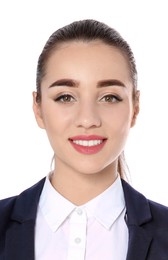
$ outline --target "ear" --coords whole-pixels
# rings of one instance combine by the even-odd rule
[[[45,128],[41,109],[41,104],[37,102],[37,92],[34,91],[32,94],[33,98],[33,110],[35,117],[37,123],[39,127],[43,129]]]
[[[139,107],[140,103],[139,105],[140,99],[140,92],[138,89],[135,94],[135,97],[133,103],[133,115],[131,123],[131,127],[133,127],[135,125],[136,121],[138,115],[140,110],[140,105]]]

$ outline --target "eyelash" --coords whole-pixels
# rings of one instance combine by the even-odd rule
[[[123,101],[123,99],[117,95],[109,94],[108,94],[104,96],[99,100],[102,101],[102,100],[107,98],[109,99],[103,102],[111,103],[114,103]],[[116,99],[115,100],[115,101],[112,100]]]
[[[100,99],[100,101],[110,103],[117,103],[122,101],[123,99],[117,95],[109,94],[108,94],[104,96]],[[72,95],[68,94],[64,94],[59,96],[55,99],[54,100],[55,102],[68,103],[74,102],[76,101],[74,97]],[[103,101],[103,99],[106,99],[107,97],[107,100]]]
[[[75,101],[75,99],[72,95],[68,94],[64,94],[59,96],[54,100],[55,102],[68,103]],[[74,101],[71,100],[71,101],[67,99],[74,99],[72,100]]]

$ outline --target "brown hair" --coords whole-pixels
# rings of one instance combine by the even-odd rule
[[[133,100],[134,100],[137,87],[137,74],[136,65],[133,53],[129,45],[116,30],[101,22],[90,19],[84,20],[76,21],[59,29],[52,34],[49,38],[44,47],[40,55],[38,60],[36,80],[37,94],[37,102],[41,103],[41,82],[45,75],[46,71],[46,65],[49,58],[54,50],[62,43],[73,41],[87,41],[87,42],[96,40],[100,40],[106,44],[115,47],[121,51],[128,63],[130,71],[130,77],[132,81],[133,85]],[[124,178],[127,166],[124,157],[124,153],[122,152],[118,159],[118,170],[121,178]]]

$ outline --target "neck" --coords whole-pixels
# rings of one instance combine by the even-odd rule
[[[110,186],[111,186],[114,181],[116,180],[117,176],[116,165],[111,165],[101,171],[93,174],[86,174],[66,169],[62,170],[58,169],[59,168],[55,169],[51,178],[51,182],[54,188],[63,196],[74,204],[78,206],[87,203],[87,202],[100,194]]]

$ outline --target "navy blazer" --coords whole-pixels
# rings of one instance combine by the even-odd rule
[[[126,260],[168,260],[168,208],[159,204],[146,199],[144,196],[132,188],[129,184],[122,180],[126,204],[126,212],[127,210],[126,221],[129,232],[129,240],[127,256]],[[34,186],[26,190],[18,196],[5,199],[0,201],[0,260],[34,260],[34,243],[35,223],[38,204],[40,195],[44,184],[45,178],[44,178]]]

